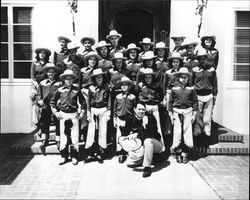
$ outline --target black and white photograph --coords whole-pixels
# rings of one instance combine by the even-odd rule
[[[250,51],[250,5],[248,0],[1,0],[1,71],[0,174],[0,199],[108,199],[121,200],[126,199],[203,200],[249,200],[249,91]]]

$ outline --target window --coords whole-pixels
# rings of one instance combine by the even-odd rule
[[[1,78],[11,79],[30,78],[30,68],[32,60],[32,23],[31,25],[32,17],[32,7],[24,7],[2,6],[1,9]]]
[[[250,11],[237,11],[236,14],[235,38],[234,49],[234,69],[233,80],[236,81],[249,81],[250,57],[249,59],[250,49],[250,45],[249,41],[250,33]]]

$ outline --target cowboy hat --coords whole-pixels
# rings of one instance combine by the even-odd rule
[[[95,57],[97,61],[101,60],[101,58],[96,52],[92,51],[88,53],[83,57],[85,58],[83,58],[85,62],[91,57]]]
[[[184,40],[186,37],[187,36],[183,36],[181,33],[180,35],[176,35],[171,37],[171,39],[176,40],[174,39],[180,38]]]
[[[62,74],[58,77],[62,80],[67,77],[69,76],[73,78],[73,79],[77,79],[77,77],[73,72],[72,70],[68,69],[64,71],[63,74]]]
[[[87,40],[89,40],[93,46],[95,43],[95,39],[91,37],[83,37],[80,41],[80,43],[84,45],[84,42]]]
[[[101,41],[97,44],[96,50],[97,49],[107,46],[105,47],[112,46],[108,43],[105,43],[107,42],[103,40]]]
[[[178,76],[184,74],[189,76],[190,77],[191,76],[191,72],[189,72],[188,68],[184,67],[181,67],[178,71],[173,74],[176,76]]]
[[[120,136],[118,139],[118,144],[121,145],[122,148],[127,152],[131,151],[135,151],[139,149],[142,145],[142,141],[138,138],[130,139],[129,137],[125,136]]]
[[[72,42],[68,37],[62,36],[58,36],[57,39],[60,43],[60,39],[61,41],[62,39],[66,41],[67,43]]]
[[[158,56],[155,56],[153,51],[148,51],[144,53],[141,58],[143,60],[148,60],[156,58]]]
[[[123,37],[121,36],[123,35],[119,33],[115,30],[112,30],[108,33],[110,34],[106,36],[106,39],[110,39],[111,37],[116,36],[119,38]]]
[[[147,38],[143,38],[143,40],[139,42],[140,45],[147,44],[153,45],[154,43],[150,40],[152,39],[145,37]]]
[[[216,36],[210,34],[206,34],[208,35],[205,35],[201,37],[201,41],[205,40],[206,38],[210,38],[215,41],[216,40]]]
[[[127,58],[122,56],[124,55],[120,52],[116,52],[114,55],[114,57],[110,60],[115,60],[120,59],[127,60]]]
[[[92,78],[93,77],[100,75],[106,74],[106,72],[103,72],[101,68],[98,68],[94,70],[93,71],[90,77]]]
[[[67,48],[67,50],[75,50],[79,48],[80,48],[80,47],[76,45],[72,42],[69,42]]]
[[[159,42],[155,44],[157,45],[153,48],[156,49],[167,49],[168,47],[167,48],[164,42]]]
[[[37,53],[44,51],[49,57],[51,55],[51,51],[49,49],[45,48],[37,48],[35,51],[36,54],[39,54]]]
[[[43,66],[43,71],[47,72],[48,70],[53,69],[56,73],[60,71],[60,68],[56,66],[52,63],[46,63],[44,67]]]
[[[169,61],[173,59],[177,59],[182,60],[185,58],[181,57],[180,53],[176,52],[173,52],[175,53],[171,53],[173,54],[167,58]]]
[[[154,70],[150,68],[146,68],[142,70],[142,75],[156,75],[156,72],[152,71]]]
[[[137,44],[131,43],[127,46],[127,50],[126,48],[125,53],[126,54],[131,50],[133,49],[137,51],[140,51],[140,48],[135,45]]]
[[[181,47],[181,49],[184,49],[188,47],[188,46],[192,46],[196,47],[198,45],[198,41],[197,43],[193,38],[192,40],[190,39],[188,40],[186,40]]]
[[[120,78],[122,79],[117,82],[117,86],[120,87],[122,83],[125,83],[131,86],[132,85],[134,84],[133,81],[128,78],[128,77],[125,76]]]
[[[203,56],[208,57],[209,53],[207,53],[207,51],[203,48],[202,48],[197,51],[197,55],[195,56],[196,58],[203,57]]]

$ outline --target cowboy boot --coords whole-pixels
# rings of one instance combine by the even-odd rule
[[[151,175],[152,171],[150,167],[145,167],[143,172],[143,176],[142,174],[143,178],[149,177]]]

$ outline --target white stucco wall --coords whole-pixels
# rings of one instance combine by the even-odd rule
[[[214,111],[214,120],[219,123],[233,130],[243,134],[249,134],[249,82],[239,82],[233,81],[233,73],[234,51],[233,47],[234,41],[234,35],[235,13],[236,10],[249,10],[249,1],[228,1],[208,0],[207,8],[204,9],[203,16],[203,22],[201,30],[201,36],[205,33],[216,35],[216,47],[219,51],[220,56],[219,59],[219,63],[217,71],[219,92],[218,93],[216,105]],[[197,38],[198,22],[196,14],[195,16],[196,1],[174,0],[171,3],[171,34],[179,33],[180,29],[187,37]],[[171,40],[171,50],[174,44]]]
[[[80,39],[85,36],[90,36],[94,38],[98,41],[98,0],[78,0],[78,11],[75,15],[76,34],[74,38],[72,32],[72,16],[66,0],[47,1],[43,0],[25,0],[27,1],[19,0],[7,1],[2,1],[1,4],[6,5],[23,6],[21,5],[33,6],[34,10],[32,18],[33,30],[32,40],[33,46],[32,45],[33,51],[39,47],[45,47],[53,51],[59,48],[59,44],[56,38],[60,35],[67,36],[72,39],[75,43],[80,45]],[[29,133],[35,128],[31,123],[31,102],[29,97],[30,93],[30,79],[24,79],[22,80],[1,80],[1,133]],[[34,53],[33,58],[36,57]],[[51,60],[52,62],[52,55]]]

